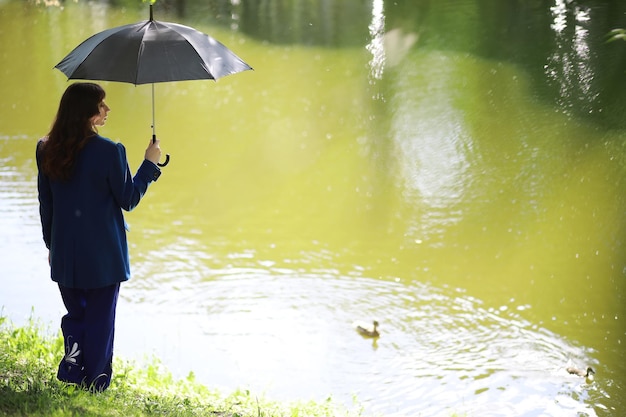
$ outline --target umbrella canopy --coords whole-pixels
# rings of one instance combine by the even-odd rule
[[[125,82],[137,85],[173,81],[208,79],[216,80],[224,76],[247,70],[253,69],[225,46],[213,38],[193,28],[175,23],[157,21],[153,19],[152,5],[150,5],[150,19],[142,22],[111,28],[98,33],[85,40],[55,66],[70,79],[96,80]],[[153,128],[153,139],[156,139],[154,113],[154,84],[152,91]]]
[[[225,46],[213,38],[190,27],[174,23],[155,21],[152,17],[152,6],[150,6],[150,20],[108,29],[94,35],[83,42],[72,51],[55,67],[71,79],[81,79],[125,82],[137,85],[142,84],[175,81],[207,79],[217,79],[224,76],[247,70],[253,69]]]

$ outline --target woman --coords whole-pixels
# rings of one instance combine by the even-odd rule
[[[65,354],[60,363],[57,376],[61,381],[78,384],[91,390],[104,391],[111,381],[115,316],[120,283],[130,278],[129,259],[125,226],[122,210],[130,211],[138,204],[152,181],[156,181],[161,173],[157,165],[161,155],[159,141],[151,142],[145,152],[145,159],[133,178],[130,172],[124,146],[99,135],[96,127],[105,125],[109,110],[102,87],[93,83],[76,83],[69,86],[62,96],[56,118],[48,135],[37,143],[38,188],[43,238],[48,249],[52,280],[57,282],[67,314],[62,317],[61,327],[65,343]]]

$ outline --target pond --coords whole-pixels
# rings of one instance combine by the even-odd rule
[[[127,214],[133,278],[122,286],[116,337],[116,356],[141,361],[155,355],[179,378],[193,372],[200,382],[227,392],[241,387],[280,400],[332,399],[352,408],[354,399],[370,414],[402,416],[422,415],[611,416],[625,409],[626,339],[626,41],[606,42],[609,30],[626,27],[626,4],[620,1],[497,2],[485,0],[382,1],[161,1],[155,5],[155,19],[191,25],[223,42],[255,69],[218,80],[156,84],[156,131],[172,161],[135,211]],[[145,2],[30,2],[7,0],[0,2],[0,50],[3,62],[0,101],[0,248],[2,313],[19,325],[34,315],[56,332],[64,309],[50,278],[38,214],[34,152],[37,139],[46,134],[68,80],[53,67],[83,39],[106,28],[147,19]],[[111,113],[100,134],[125,144],[132,170],[137,168],[151,135],[151,87],[104,82]],[[353,320],[379,320],[382,337],[364,340],[352,327]],[[569,366],[592,366],[598,374],[591,384],[564,371]]]

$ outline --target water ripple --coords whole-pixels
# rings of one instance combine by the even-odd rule
[[[465,295],[462,290],[436,287],[421,283],[407,285],[389,279],[374,279],[356,274],[340,275],[337,269],[293,270],[274,264],[265,265],[242,253],[245,263],[209,268],[210,256],[195,263],[172,256],[172,263],[180,269],[166,267],[168,274],[144,271],[152,279],[131,281],[124,295],[134,303],[149,299],[162,315],[158,320],[193,323],[193,330],[184,336],[185,358],[178,357],[178,367],[189,366],[202,381],[211,385],[233,383],[232,389],[244,382],[277,398],[324,398],[330,394],[349,405],[354,394],[368,411],[400,416],[413,415],[438,415],[442,412],[476,415],[597,415],[588,404],[590,395],[601,400],[605,393],[567,374],[564,369],[570,362],[591,363],[590,353],[523,319],[523,307],[485,308],[480,300]],[[354,319],[373,319],[381,321],[382,337],[376,341],[361,338],[350,326]],[[333,254],[319,253],[314,257],[327,257]],[[186,358],[194,358],[194,365]]]

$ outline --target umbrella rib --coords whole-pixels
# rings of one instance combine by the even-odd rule
[[[139,75],[141,62],[141,58],[143,53],[145,43],[144,40],[145,35],[149,28],[149,26],[155,21],[151,20],[145,22],[145,24],[140,27],[136,32],[142,32],[140,46],[136,58],[134,81],[133,84],[138,85]],[[152,4],[149,9],[152,11]]]
[[[132,25],[126,25],[109,29],[95,34],[84,41],[71,51],[62,61],[57,64],[54,68],[58,69],[66,75],[68,79],[72,79],[74,74],[81,68],[87,59],[92,56],[96,49],[111,36],[125,29],[126,27]],[[71,66],[74,53],[82,48],[89,48],[84,57],[81,57],[76,65]],[[90,79],[94,80],[100,78],[92,78],[87,76],[80,79]],[[91,42],[94,42],[95,46],[91,47]],[[105,77],[101,77],[103,81],[107,81]]]
[[[217,82],[217,77],[216,77],[211,73],[210,69],[206,66],[207,64],[190,39],[185,33],[177,32],[177,33],[185,39],[192,48],[195,54],[200,60],[203,64],[203,67],[210,78]],[[197,31],[199,33],[203,35],[204,36],[209,36],[201,32]],[[181,26],[183,25],[174,24],[170,23],[170,25]]]
[[[186,33],[176,32],[185,39],[192,48],[195,54],[200,60],[203,64],[203,67],[210,78],[217,82],[218,79],[222,77],[221,75],[217,75],[212,73],[211,68],[208,67],[208,64],[194,45],[193,39]],[[169,23],[169,25],[181,27],[186,29],[190,29],[194,31],[201,36],[210,40],[226,48],[218,41],[206,34],[189,27],[188,27],[174,23]]]

